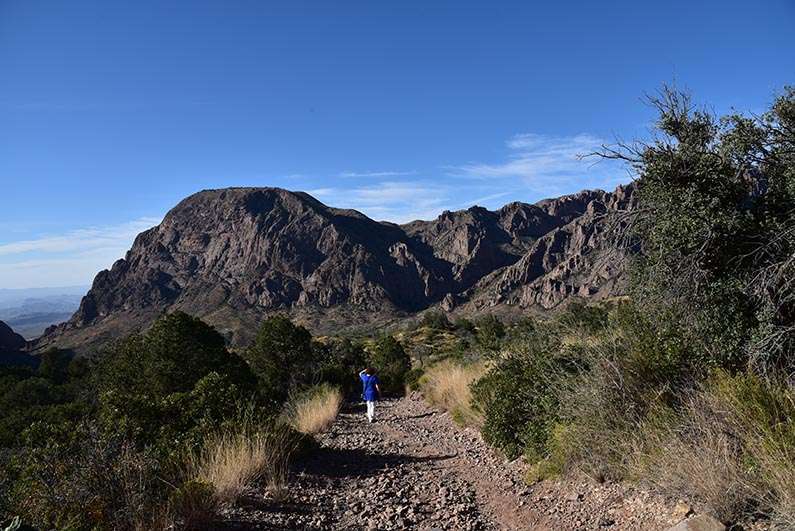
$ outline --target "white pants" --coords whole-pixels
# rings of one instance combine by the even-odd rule
[[[366,401],[367,409],[367,417],[369,422],[373,421],[375,417],[375,401]]]

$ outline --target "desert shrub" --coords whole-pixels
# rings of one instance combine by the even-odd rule
[[[217,518],[218,502],[214,487],[210,484],[201,480],[191,479],[182,484],[169,495],[168,504],[169,511],[175,520],[179,522],[181,528],[189,530],[196,530],[207,529],[212,522]]]
[[[678,334],[675,322],[654,327],[655,320],[643,316],[630,305],[617,305],[609,314],[604,308],[572,305],[554,319],[522,327],[521,333],[512,332],[511,339],[486,375],[473,385],[475,403],[484,416],[482,431],[485,440],[513,457],[523,453],[529,461],[545,461],[538,466],[548,467],[547,474],[576,466],[596,476],[624,477],[627,451],[626,444],[647,412],[658,404],[674,403],[677,391],[687,386],[694,370],[686,360],[689,353],[686,339]]]
[[[27,427],[36,422],[59,423],[69,421],[77,422],[93,408],[87,390],[89,386],[88,377],[84,371],[67,373],[64,378],[58,378],[59,384],[29,368],[17,367],[0,367],[0,438],[0,448],[15,446],[21,442],[20,435]]]
[[[446,314],[440,311],[428,311],[424,313],[420,322],[420,326],[424,326],[438,330],[448,330],[452,328],[452,326]]]
[[[555,383],[559,420],[563,425],[549,445],[558,454],[553,457],[567,468],[575,467],[595,477],[621,479],[627,476],[627,467],[639,426],[654,412],[666,407],[675,407],[693,383],[699,367],[691,358],[690,343],[674,321],[655,318],[639,312],[630,305],[622,305],[611,313],[609,327],[597,333],[566,344],[568,354],[577,360],[576,369]],[[576,337],[567,332],[566,339]]]
[[[199,320],[178,312],[159,319],[146,334],[131,336],[113,345],[94,369],[53,351],[39,369],[0,368],[0,404],[9,406],[0,423],[0,434],[7,433],[7,449],[0,448],[0,489],[4,492],[2,511],[17,514],[38,527],[65,529],[163,529],[175,525],[185,528],[207,528],[213,516],[214,503],[230,497],[236,480],[245,485],[263,478],[277,490],[283,490],[288,453],[304,450],[309,446],[304,437],[286,427],[276,428],[272,420],[276,411],[258,393],[257,379],[243,360],[226,349],[222,336]],[[195,455],[209,479],[183,473]],[[221,495],[214,493],[218,484]]]
[[[464,364],[447,360],[426,369],[419,381],[419,387],[425,398],[432,404],[449,411],[453,419],[461,425],[476,426],[482,424],[482,413],[472,406],[472,395],[470,386],[484,375],[487,369],[484,363],[476,363]]]
[[[286,421],[298,431],[308,435],[314,435],[327,430],[335,420],[341,406],[343,397],[339,389],[328,384],[322,384],[296,394],[288,401],[282,415]]]
[[[609,323],[609,313],[608,308],[603,305],[591,304],[585,304],[578,301],[569,303],[564,310],[556,319],[564,329],[574,329],[588,333],[595,333],[607,327]]]
[[[644,305],[679,309],[684,316],[680,325],[688,329],[704,359],[716,366],[733,371],[743,370],[749,362],[761,373],[791,368],[795,325],[792,253],[795,248],[795,218],[791,209],[795,201],[795,160],[792,155],[795,142],[795,88],[787,87],[775,100],[769,111],[753,118],[735,114],[718,119],[705,109],[696,107],[688,95],[666,87],[649,101],[658,110],[657,134],[652,141],[608,151],[607,156],[628,160],[637,171],[638,207],[627,221],[629,239],[637,253],[633,269],[633,297]]]
[[[407,372],[404,378],[405,383],[407,391],[415,391],[419,390],[421,386],[420,381],[425,372],[422,367],[414,367]]]
[[[99,375],[101,390],[122,388],[140,395],[164,396],[172,393],[189,391],[202,378],[211,372],[229,376],[236,384],[241,385],[252,381],[251,373],[243,360],[226,349],[224,338],[213,328],[197,318],[181,312],[175,312],[159,318],[145,334],[132,336],[110,348],[105,354]]]
[[[47,379],[55,384],[61,384],[68,378],[70,365],[73,360],[73,355],[71,352],[60,350],[52,347],[40,355],[40,362],[37,371],[40,376]]]
[[[178,312],[166,316],[157,321],[144,336],[134,335],[119,343],[108,351],[97,370],[99,413],[99,419],[108,430],[118,432],[140,444],[153,444],[167,455],[180,451],[183,444],[200,439],[201,434],[213,430],[237,409],[239,402],[248,398],[254,391],[254,377],[243,360],[226,349],[223,338],[215,330],[196,318]]]
[[[88,424],[56,426],[36,423],[24,434],[28,444],[17,456],[14,463],[16,479],[12,492],[12,501],[15,512],[34,525],[41,528],[74,529],[148,529],[162,512],[168,488],[166,484],[158,480],[163,471],[158,461],[146,452],[117,437],[107,437],[97,428]]]
[[[506,334],[505,327],[503,323],[496,317],[490,314],[479,318],[476,322],[476,339],[479,345],[484,349],[493,353],[498,351],[502,345],[502,341]]]
[[[355,395],[360,389],[360,383],[355,374],[366,365],[366,354],[361,344],[355,343],[346,338],[334,339],[325,344],[316,343],[313,345],[316,368],[316,375],[312,383],[320,382],[327,383],[339,388],[345,396]]]
[[[384,336],[375,343],[369,355],[369,364],[375,368],[380,381],[380,388],[383,394],[400,394],[404,391],[405,377],[411,368],[411,360],[401,344],[393,336]]]
[[[278,403],[283,403],[294,388],[313,383],[316,370],[311,334],[302,326],[293,324],[286,316],[278,315],[267,319],[262,323],[253,343],[246,351],[244,356],[259,380],[263,395]]]
[[[103,391],[99,396],[99,420],[106,430],[119,433],[140,445],[150,445],[162,453],[163,457],[175,457],[187,447],[197,445],[204,435],[215,430],[236,414],[241,403],[251,396],[243,392],[228,378],[213,371],[195,383],[194,388],[187,391],[158,396],[152,394],[142,395],[122,389]]]
[[[534,334],[505,348],[500,357],[484,376],[472,386],[474,404],[483,416],[482,433],[485,440],[512,458],[524,453],[532,460],[537,460],[546,453],[546,443],[550,431],[558,418],[558,404],[554,386],[561,375],[571,369],[571,362],[560,350],[555,334],[540,330]]]
[[[474,334],[476,331],[476,325],[471,320],[464,317],[459,317],[454,321],[453,326],[457,331],[464,332]]]

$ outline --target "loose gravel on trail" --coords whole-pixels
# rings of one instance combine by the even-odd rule
[[[243,503],[225,512],[225,529],[414,529],[489,530],[493,529],[576,530],[580,529],[639,530],[665,529],[681,519],[671,502],[642,491],[615,484],[587,482],[544,482],[528,487],[523,481],[524,466],[520,461],[506,462],[485,445],[477,431],[456,426],[447,414],[428,406],[417,393],[406,398],[379,402],[376,423],[367,424],[362,404],[348,405],[328,432],[318,437],[320,449],[292,467],[289,490],[285,500],[274,501],[264,492],[253,493]]]

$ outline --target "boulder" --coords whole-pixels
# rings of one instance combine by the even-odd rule
[[[682,521],[667,530],[668,531],[726,531],[726,526],[718,520],[711,516],[706,514],[701,514]]]

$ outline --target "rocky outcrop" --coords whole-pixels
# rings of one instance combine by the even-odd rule
[[[27,354],[22,350],[27,347],[27,343],[23,336],[16,333],[4,322],[0,320],[0,366],[16,365],[17,366],[26,366],[36,368],[39,362],[38,358]]]
[[[722,522],[711,516],[703,513],[702,515],[694,516],[685,520],[670,528],[666,531],[725,531],[726,527]]]
[[[630,210],[634,205],[634,186],[622,186],[612,193],[600,192],[588,192],[578,201],[571,201],[578,196],[563,197],[558,203],[549,200],[542,202],[547,211],[570,221],[551,230],[536,240],[516,263],[496,271],[485,277],[466,295],[475,308],[491,307],[502,304],[525,308],[536,307],[550,309],[572,296],[587,298],[604,298],[622,293],[624,288],[626,258],[623,251],[613,244],[613,234],[610,229],[611,213]]]
[[[594,267],[604,245],[602,217],[610,209],[628,204],[630,194],[622,187],[614,193],[587,191],[535,204],[512,203],[494,212],[478,207],[456,212],[445,212],[433,221],[417,221],[402,226],[375,221],[356,211],[331,208],[304,193],[272,188],[232,188],[202,191],[185,199],[167,214],[161,224],[139,235],[124,258],[98,274],[76,313],[68,322],[49,329],[37,344],[72,347],[103,342],[148,325],[162,312],[179,309],[202,317],[227,335],[232,343],[242,344],[251,338],[262,316],[275,312],[287,312],[319,332],[389,321],[440,303],[446,308],[506,304],[551,307],[573,294],[588,295],[593,290],[606,290],[621,270],[620,265]]]
[[[16,333],[4,322],[0,320],[0,352],[13,352],[22,350],[26,345],[26,340],[20,335]]]

